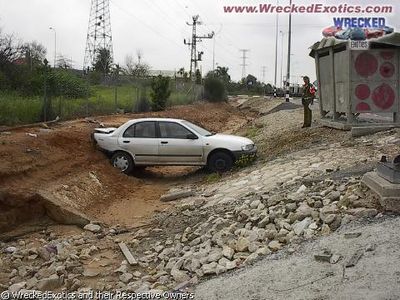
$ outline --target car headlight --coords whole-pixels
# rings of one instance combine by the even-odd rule
[[[241,147],[243,151],[250,151],[254,149],[254,144],[248,144],[246,145]]]

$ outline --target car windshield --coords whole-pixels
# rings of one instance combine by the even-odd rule
[[[214,134],[210,132],[205,129],[194,124],[190,122],[186,121],[182,121],[182,123],[198,133],[199,134],[203,136],[210,136]]]

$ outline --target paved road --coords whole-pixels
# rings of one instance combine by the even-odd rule
[[[400,217],[385,217],[385,219],[376,219],[371,222],[352,223],[331,235],[303,245],[299,251],[291,255],[285,253],[282,258],[270,256],[259,262],[254,266],[206,281],[197,286],[195,291],[197,300],[210,300],[215,299],[224,300],[249,299],[253,300],[274,299],[376,299],[400,299],[400,238],[398,230],[400,223]],[[344,258],[336,264],[332,264],[315,261],[313,254],[323,248],[328,248],[334,253],[342,255]],[[365,249],[369,245],[376,245],[376,250],[369,252],[365,252],[354,268],[344,268],[345,263],[358,249]],[[343,234],[347,232],[363,232],[359,238],[346,239]]]

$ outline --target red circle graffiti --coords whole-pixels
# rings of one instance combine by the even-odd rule
[[[389,60],[393,58],[394,56],[394,52],[392,51],[383,51],[381,52],[380,53],[381,57],[386,60]]]
[[[370,104],[368,104],[364,102],[359,102],[361,103],[358,103],[356,107],[356,111],[370,111],[371,109],[369,105]]]
[[[366,52],[364,52],[359,55],[358,56],[355,62],[355,68],[358,74],[363,77],[367,77],[372,75],[377,71],[378,67],[378,62],[376,58],[372,55]]]
[[[380,69],[380,73],[383,77],[387,78],[392,77],[395,71],[395,68],[393,64],[389,62],[385,62],[381,65]]]
[[[390,108],[394,104],[395,98],[395,93],[391,87],[387,84],[383,83],[374,90],[372,94],[372,98],[374,103],[377,107],[385,110]]]
[[[357,85],[355,90],[355,94],[358,99],[363,100],[367,99],[370,95],[370,90],[368,86],[369,85],[364,84],[361,84]]]

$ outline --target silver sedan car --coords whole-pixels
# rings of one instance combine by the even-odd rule
[[[112,165],[125,173],[129,173],[136,167],[160,165],[177,165],[208,166],[213,172],[225,172],[231,169],[236,159],[244,155],[255,155],[258,149],[250,139],[238,136],[212,133],[186,120],[165,118],[146,118],[130,120],[118,128],[96,128],[93,137],[99,148],[110,154]]]

